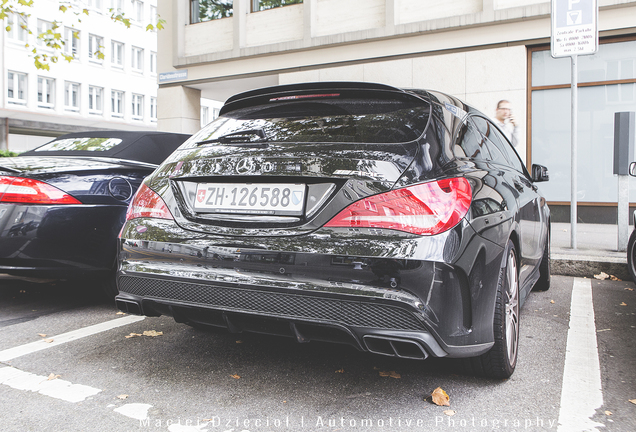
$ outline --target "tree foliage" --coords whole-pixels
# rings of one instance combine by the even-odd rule
[[[62,21],[55,20],[46,28],[34,31],[28,26],[29,11],[36,7],[36,0],[1,0],[0,19],[14,18],[5,28],[5,32],[10,32],[13,26],[18,26],[29,35],[33,35],[41,44],[35,44],[25,43],[25,47],[34,61],[36,69],[50,70],[50,63],[56,63],[61,59],[71,62],[75,58],[75,54],[68,54],[64,52],[64,46],[70,41],[65,41],[61,32],[65,26]],[[77,24],[81,23],[84,16],[89,16],[89,9],[80,7],[75,3],[60,1],[59,6],[59,11],[71,17]],[[131,25],[131,20],[123,12],[110,8],[108,12],[112,21],[120,23],[128,29]],[[146,31],[156,31],[164,28],[165,20],[158,18],[156,24],[150,24],[146,25]],[[99,46],[93,53],[98,59],[104,59],[103,46]],[[78,37],[79,32],[73,32],[73,37]],[[46,52],[40,52],[41,48],[46,48]],[[76,27],[74,22],[71,27]]]

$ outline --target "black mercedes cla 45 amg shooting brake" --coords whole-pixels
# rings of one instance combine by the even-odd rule
[[[404,90],[380,84],[334,82],[278,86],[241,93],[227,100],[218,118],[186,141],[142,185],[131,202],[120,237],[117,304],[122,311],[149,316],[167,315],[195,327],[225,327],[231,332],[253,332],[288,336],[303,342],[314,340],[348,343],[363,351],[406,358],[449,357],[465,358],[473,372],[492,377],[509,377],[516,366],[519,332],[519,309],[532,289],[547,290],[550,283],[549,210],[535,183],[548,180],[547,168],[535,164],[529,174],[511,144],[486,116],[450,95],[424,90]]]

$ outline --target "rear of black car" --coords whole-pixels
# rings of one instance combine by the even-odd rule
[[[18,157],[0,159],[0,272],[12,277],[36,279],[58,279],[93,278],[103,284],[114,298],[113,274],[116,266],[117,236],[123,224],[128,203],[144,178],[154,170],[158,164],[186,139],[188,135],[152,132],[100,131],[67,134],[33,150],[23,153]]]
[[[400,90],[384,85],[337,83],[285,86],[240,94],[227,101],[219,118],[188,140],[145,181],[130,206],[120,239],[117,304],[121,310],[150,316],[167,315],[196,327],[222,326],[234,332],[247,331],[290,336],[301,342],[320,340],[346,343],[374,353],[420,359],[432,356],[471,357],[487,352],[493,344],[492,316],[504,248],[476,234],[469,221],[474,188],[480,182],[474,164],[455,158],[451,142],[462,122],[463,104],[454,98],[431,92]],[[468,277],[478,259],[479,281]]]

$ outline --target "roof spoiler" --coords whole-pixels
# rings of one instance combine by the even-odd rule
[[[300,93],[330,91],[387,91],[404,93],[403,89],[383,84],[359,82],[310,82],[312,83],[293,84],[268,87],[248,91],[237,94],[228,99],[220,111],[220,115],[237,109],[243,107],[251,105],[249,101],[257,98],[267,98],[282,97],[289,95]]]

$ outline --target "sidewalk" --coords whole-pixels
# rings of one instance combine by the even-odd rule
[[[627,257],[626,252],[617,252],[618,238],[618,225],[598,224],[577,224],[577,250],[570,249],[571,239],[570,223],[552,223],[551,230],[552,235],[551,244],[551,266],[552,274],[592,278],[595,275],[604,272],[609,275],[613,275],[622,280],[631,280],[627,266]],[[628,234],[631,234],[631,226]]]

